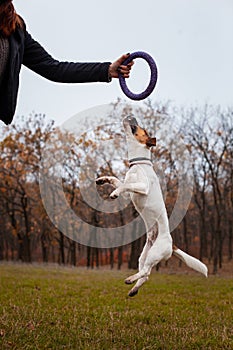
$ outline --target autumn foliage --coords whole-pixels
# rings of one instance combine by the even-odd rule
[[[114,227],[123,226],[138,216],[130,201],[124,209],[113,213],[106,213],[91,207],[88,203],[88,196],[93,197],[98,190],[98,196],[108,202],[108,196],[112,189],[110,185],[96,189],[94,179],[102,175],[113,175],[123,179],[128,166],[123,130],[120,126],[115,130],[106,125],[92,130],[91,125],[87,125],[87,130],[78,140],[73,133],[65,132],[41,115],[34,115],[26,119],[22,118],[4,130],[1,136],[0,151],[0,260],[8,260],[28,262],[54,262],[62,264],[83,265],[90,267],[97,267],[108,264],[120,268],[126,262],[130,268],[137,268],[137,260],[146,237],[137,233],[143,230],[141,221],[136,219],[134,228],[135,238],[132,243],[114,248],[96,248],[92,241],[86,245],[79,243],[78,234],[84,234],[92,240],[96,238],[95,227]],[[185,177],[192,179],[192,188],[187,188],[187,192],[192,190],[191,199],[186,215],[172,233],[175,243],[187,251],[212,264],[214,274],[227,259],[232,260],[233,252],[233,111],[209,106],[179,110],[167,105],[153,105],[149,102],[134,112],[143,121],[143,125],[153,136],[157,136],[157,147],[153,150],[152,158],[155,169],[160,177],[168,212],[170,216],[177,199],[181,179],[179,175],[182,166],[185,170],[188,162],[183,153],[187,152],[189,159],[189,167],[185,173]],[[43,153],[49,139],[51,159],[58,157],[62,160],[62,189],[69,207],[81,219],[79,223],[69,221],[66,235],[52,222],[46,211],[41,197],[40,180],[40,167],[43,167]],[[63,193],[46,190],[46,195],[57,210],[53,218],[58,224],[67,214],[58,209]],[[120,108],[118,103],[113,106],[112,122],[121,122],[123,116],[133,111],[127,104]],[[56,169],[47,165],[47,181],[56,182]],[[107,148],[102,146],[106,140],[110,142]],[[180,142],[185,146],[185,151],[179,147]],[[89,229],[84,223],[89,223]]]

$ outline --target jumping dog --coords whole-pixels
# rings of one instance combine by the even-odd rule
[[[112,176],[104,176],[97,179],[95,184],[100,185],[107,183],[112,184],[115,189],[109,196],[114,199],[129,192],[135,208],[141,216],[145,224],[147,235],[146,243],[139,258],[139,271],[125,280],[125,284],[132,284],[136,282],[135,286],[131,289],[128,295],[132,297],[137,294],[140,287],[147,281],[153,267],[163,260],[168,260],[173,254],[184,262],[190,267],[206,276],[208,272],[206,265],[199,260],[191,256],[179,249],[174,245],[170,234],[168,217],[158,177],[155,172],[151,160],[151,147],[156,146],[156,138],[150,137],[147,131],[138,125],[137,121],[134,117],[128,116],[123,121],[128,147],[129,169],[126,174],[124,182]]]

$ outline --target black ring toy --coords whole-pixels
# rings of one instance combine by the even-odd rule
[[[130,63],[133,60],[137,58],[141,58],[145,60],[146,60],[149,65],[151,72],[151,76],[149,84],[145,90],[141,93],[137,94],[131,92],[128,88],[126,84],[125,78],[119,73],[119,82],[122,90],[127,97],[133,100],[142,100],[146,98],[151,94],[154,89],[157,82],[158,73],[156,64],[153,58],[147,53],[140,51],[138,51],[131,54],[130,55],[122,64],[122,65],[126,65]]]

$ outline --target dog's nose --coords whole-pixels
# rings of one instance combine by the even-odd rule
[[[134,117],[129,115],[129,116],[126,117],[125,120],[126,121],[131,125],[138,125],[138,121],[137,123],[136,117],[135,119]]]

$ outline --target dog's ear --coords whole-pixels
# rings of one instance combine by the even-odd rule
[[[157,146],[156,145],[156,138],[150,138],[150,136],[146,142],[147,147]]]

